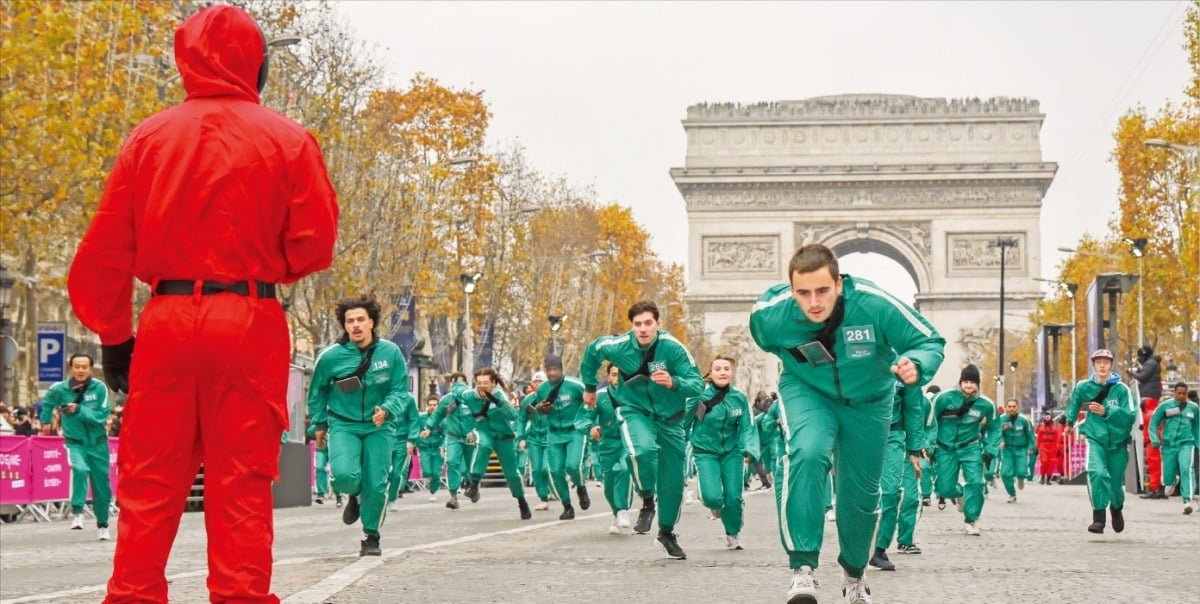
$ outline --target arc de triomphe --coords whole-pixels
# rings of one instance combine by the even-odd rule
[[[1024,318],[1041,295],[1032,278],[1040,276],[1039,218],[1042,200],[1058,166],[1042,160],[1038,134],[1044,117],[1034,100],[1004,98],[955,100],[872,94],[831,96],[751,105],[702,104],[689,107],[683,125],[688,140],[685,165],[670,172],[686,204],[689,224],[689,306],[716,350],[736,356],[741,361],[736,382],[747,391],[775,389],[778,365],[755,347],[748,332],[749,310],[765,289],[785,279],[786,265],[794,250],[805,243],[822,242],[840,254],[875,251],[900,263],[917,285],[916,305],[947,340],[946,359],[934,382],[952,388],[963,364],[979,364],[999,329],[1000,249],[993,245],[999,238],[1015,240],[1015,247],[1005,248],[1005,321],[1010,351],[1016,343],[1012,334],[1027,328]],[[995,392],[990,377],[997,368],[981,366],[987,393]]]

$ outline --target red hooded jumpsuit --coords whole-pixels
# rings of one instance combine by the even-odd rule
[[[175,34],[175,57],[187,94],[185,102],[148,118],[134,129],[117,157],[99,207],[71,266],[68,287],[76,315],[106,345],[122,344],[132,336],[131,297],[134,277],[155,287],[163,280],[292,282],[331,265],[338,209],[317,142],[299,124],[259,104],[256,79],[265,56],[264,38],[249,14],[223,4],[205,9],[185,21]],[[120,446],[118,500],[121,508],[113,571],[105,602],[166,602],[169,596],[164,571],[189,490],[201,461],[205,467],[205,520],[208,536],[209,589],[211,602],[279,602],[271,592],[273,526],[271,482],[276,478],[281,434],[288,424],[285,404],[290,340],[284,313],[276,298],[259,298],[251,286],[249,296],[232,293],[154,296],[140,314]]]

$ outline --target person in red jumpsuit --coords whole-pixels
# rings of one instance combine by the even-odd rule
[[[1061,474],[1061,463],[1062,445],[1061,430],[1054,422],[1050,413],[1043,413],[1042,420],[1035,429],[1036,443],[1038,450],[1038,460],[1040,464],[1041,484],[1049,484],[1052,478]]]
[[[132,131],[115,161],[97,211],[72,263],[67,284],[75,313],[102,341],[104,378],[114,390],[128,391],[119,457],[118,499],[120,510],[114,565],[105,602],[168,602],[165,566],[198,466],[204,465],[210,601],[215,602],[279,602],[270,590],[273,558],[272,480],[277,479],[281,434],[287,427],[286,396],[290,339],[283,309],[275,296],[276,284],[292,282],[331,265],[339,209],[317,142],[297,123],[259,104],[267,72],[266,40],[254,20],[240,9],[223,5],[206,8],[186,20],[175,33],[174,54],[187,96],[180,104],[147,118]],[[155,294],[140,312],[135,347],[130,303],[134,277],[149,284]]]
[[[1150,422],[1159,403],[1158,398],[1143,398],[1141,405],[1143,414],[1142,421],[1142,427],[1147,473],[1147,491],[1138,497],[1145,499],[1167,499],[1162,481],[1162,460],[1160,448],[1153,445],[1150,438],[1149,428]],[[1157,437],[1161,440],[1161,425]]]

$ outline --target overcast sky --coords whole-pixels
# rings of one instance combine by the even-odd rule
[[[415,72],[424,72],[448,87],[482,89],[492,111],[491,144],[522,143],[533,166],[579,185],[594,185],[601,199],[627,205],[653,236],[652,246],[667,260],[686,263],[687,222],[684,204],[667,171],[684,163],[685,137],[680,122],[688,105],[704,101],[750,103],[849,93],[880,93],[938,97],[1026,97],[1039,100],[1046,117],[1042,131],[1043,160],[1057,162],[1060,169],[1044,201],[1042,216],[1043,276],[1051,277],[1063,256],[1055,248],[1074,245],[1084,232],[1100,233],[1117,205],[1118,175],[1108,157],[1118,116],[1139,103],[1154,112],[1168,100],[1179,102],[1189,74],[1182,44],[1185,2],[937,2],[933,3],[567,2],[498,3],[345,1],[339,7],[360,39],[376,44],[395,86],[403,86]],[[850,263],[846,268],[908,294],[916,288],[902,271],[887,270],[889,260]]]

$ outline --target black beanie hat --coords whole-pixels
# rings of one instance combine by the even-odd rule
[[[980,373],[977,367],[974,364],[970,364],[963,368],[960,374],[959,383],[966,382],[972,382],[979,386],[980,382]]]
[[[545,357],[543,365],[544,369],[548,369],[552,367],[562,369],[563,365],[561,357],[557,355],[552,354]]]

